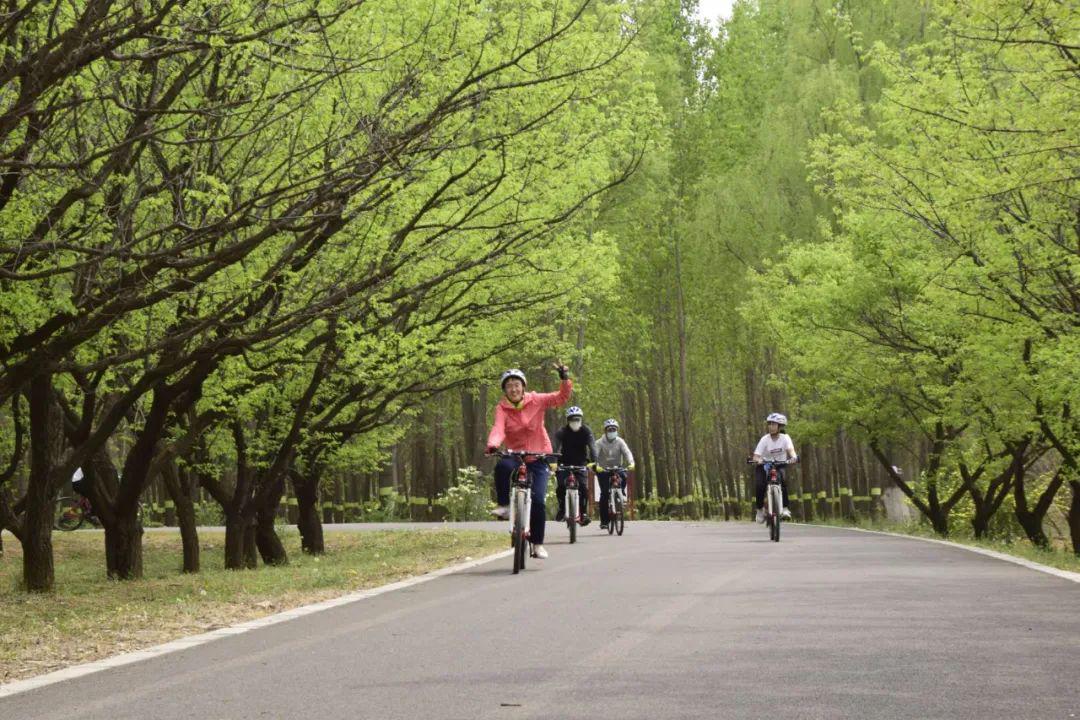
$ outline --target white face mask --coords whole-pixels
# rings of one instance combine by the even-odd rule
[[[605,431],[605,437],[610,441],[614,441],[618,435],[617,431]]]
[[[582,424],[582,420],[573,420],[568,423],[571,430],[576,431],[580,430]]]

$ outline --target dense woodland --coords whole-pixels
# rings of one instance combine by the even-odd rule
[[[82,0],[12,4],[0,17],[0,523],[23,545],[25,590],[53,587],[51,534],[55,501],[82,467],[104,528],[109,576],[139,578],[143,520],[176,522],[184,532],[184,571],[200,567],[196,526],[209,518],[226,525],[226,565],[236,569],[288,562],[274,523],[297,523],[307,552],[321,552],[324,520],[455,517],[469,494],[491,495],[482,451],[502,369],[522,366],[535,390],[555,389],[554,359],[569,362],[587,425],[617,416],[638,460],[632,488],[637,517],[745,518],[749,477],[745,463],[769,411],[784,411],[803,462],[791,479],[797,520],[881,515],[883,489],[894,487],[936,532],[1080,543],[1080,163],[1080,14],[1068,0],[742,0],[718,28],[696,22],[693,0],[452,0],[285,1]],[[139,514],[139,500],[168,512]]]

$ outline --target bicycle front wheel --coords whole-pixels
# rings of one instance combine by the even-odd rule
[[[72,531],[81,527],[85,519],[83,508],[77,499],[73,498],[60,498],[56,504],[56,509],[54,519],[54,528],[64,531]]]
[[[576,543],[576,533],[578,517],[578,505],[577,490],[574,489],[567,492],[567,514],[566,518],[569,534],[569,540],[570,544]]]
[[[512,531],[512,543],[514,552],[513,573],[518,574],[525,566],[528,543],[525,533],[525,521],[524,502],[521,493],[515,493],[513,510],[514,514],[514,523]]]
[[[616,531],[619,536],[623,536],[625,521],[625,517],[622,503],[617,501],[616,527]]]
[[[780,508],[782,508],[782,496],[779,487],[775,486],[770,489],[773,515],[770,531],[770,537],[772,541],[779,542],[780,536],[780,531],[781,519]]]

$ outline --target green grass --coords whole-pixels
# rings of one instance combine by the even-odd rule
[[[223,568],[224,533],[200,533],[202,572],[195,575],[181,575],[181,551],[179,534],[153,533],[144,534],[144,579],[131,582],[110,581],[105,576],[102,532],[53,533],[57,585],[54,593],[29,595],[19,590],[22,557],[18,542],[9,535],[4,535],[4,554],[0,560],[0,683],[222,627],[365,588],[370,588],[505,549],[505,535],[476,531],[433,530],[326,533],[326,554],[317,558],[301,554],[299,535],[294,531],[280,532],[290,557],[289,565],[230,572]]]
[[[876,522],[865,519],[854,522],[835,520],[815,519],[812,524],[828,525],[839,527],[851,527],[895,533],[935,539],[943,539],[960,544],[992,550],[1059,569],[1080,573],[1080,556],[1063,547],[1045,549],[1035,546],[1024,537],[1009,542],[1000,540],[977,540],[973,536],[955,533],[946,538],[941,538],[927,525],[916,522],[912,523]]]

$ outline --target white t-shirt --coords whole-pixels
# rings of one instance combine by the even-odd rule
[[[755,455],[759,456],[766,461],[787,459],[789,456],[788,449],[791,456],[795,456],[795,449],[791,438],[787,434],[781,433],[774,439],[770,434],[766,434],[760,439],[754,452]]]

